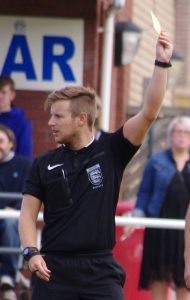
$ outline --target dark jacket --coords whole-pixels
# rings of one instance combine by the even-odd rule
[[[15,155],[12,159],[6,162],[1,162],[0,165],[0,192],[11,192],[22,193],[26,177],[27,177],[31,164],[31,160],[25,157]],[[16,209],[20,209],[21,205],[21,199],[19,200],[5,199],[0,199],[0,209],[2,209],[8,206]]]
[[[32,131],[30,122],[28,120],[25,115],[23,110],[14,106],[12,106],[12,108],[10,112],[4,112],[0,113],[0,124],[2,124],[10,128],[14,132],[16,140],[16,147],[15,152],[16,154],[25,156],[30,157],[32,156]]]
[[[143,176],[137,196],[137,200],[135,208],[133,215],[140,215],[140,211],[142,216],[144,215],[152,217],[158,217],[163,203],[168,186],[173,176],[176,171],[176,167],[174,159],[173,159],[171,150],[162,151],[154,154],[149,160],[145,168]]]

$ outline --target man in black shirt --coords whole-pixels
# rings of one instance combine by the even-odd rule
[[[123,299],[122,289],[125,279],[125,272],[112,256],[112,252],[115,242],[115,211],[117,203],[120,184],[124,168],[138,149],[152,121],[156,119],[164,94],[166,84],[167,72],[166,68],[170,66],[169,60],[172,54],[172,45],[167,35],[163,33],[159,37],[156,49],[156,66],[148,89],[146,93],[142,110],[134,117],[129,120],[118,130],[114,133],[107,134],[97,142],[92,135],[92,129],[95,117],[96,107],[95,93],[91,89],[83,87],[68,87],[52,93],[45,102],[46,109],[50,111],[50,118],[49,123],[56,142],[63,145],[35,159],[25,187],[19,227],[21,240],[24,247],[23,254],[33,275],[34,284],[33,293],[33,300],[53,299],[58,300],[92,299],[119,300]],[[43,202],[44,208],[44,220],[45,224],[42,235],[42,247],[40,251],[36,247],[36,218]]]

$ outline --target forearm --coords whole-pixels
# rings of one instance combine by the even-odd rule
[[[37,239],[36,226],[36,222],[29,214],[27,215],[22,212],[21,213],[19,220],[19,231],[21,243],[22,246],[25,247],[29,246],[30,247],[36,247],[37,245]]]
[[[169,65],[165,65],[168,67],[159,66],[155,66],[154,72],[145,95],[144,99],[143,112],[145,119],[150,120],[150,121],[155,120],[159,112],[162,102],[164,98],[164,94],[166,89],[167,81],[167,74]],[[160,63],[168,64],[170,60],[172,54],[173,46],[168,36],[163,30],[159,37],[156,49],[156,57],[157,61],[162,62]]]
[[[185,263],[186,267],[188,264],[190,268],[190,207],[189,205],[187,212],[185,222],[185,250],[184,255]]]
[[[153,75],[150,81],[144,97],[143,103],[142,114],[143,114],[145,119],[149,120],[150,122],[154,121],[157,117],[163,100],[166,88],[167,80],[167,75],[168,69],[155,66],[154,70]]]

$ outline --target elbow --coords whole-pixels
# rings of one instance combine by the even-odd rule
[[[147,125],[149,128],[152,124],[153,123],[155,122],[158,116],[158,113],[151,112],[147,112],[145,111],[143,115],[146,123],[147,123]]]

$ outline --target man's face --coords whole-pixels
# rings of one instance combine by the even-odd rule
[[[73,139],[77,136],[78,132],[78,117],[73,117],[70,108],[70,101],[65,100],[67,101],[58,101],[52,104],[50,112],[51,116],[48,123],[51,129],[56,142],[56,143],[61,144],[72,144]]]
[[[11,106],[11,102],[14,100],[15,96],[15,91],[13,91],[9,85],[4,85],[6,86],[1,87],[0,92],[0,111],[6,110],[10,109]]]
[[[13,143],[9,140],[7,136],[4,132],[0,131],[0,162],[4,160],[9,154],[10,153],[12,148],[13,148]]]

